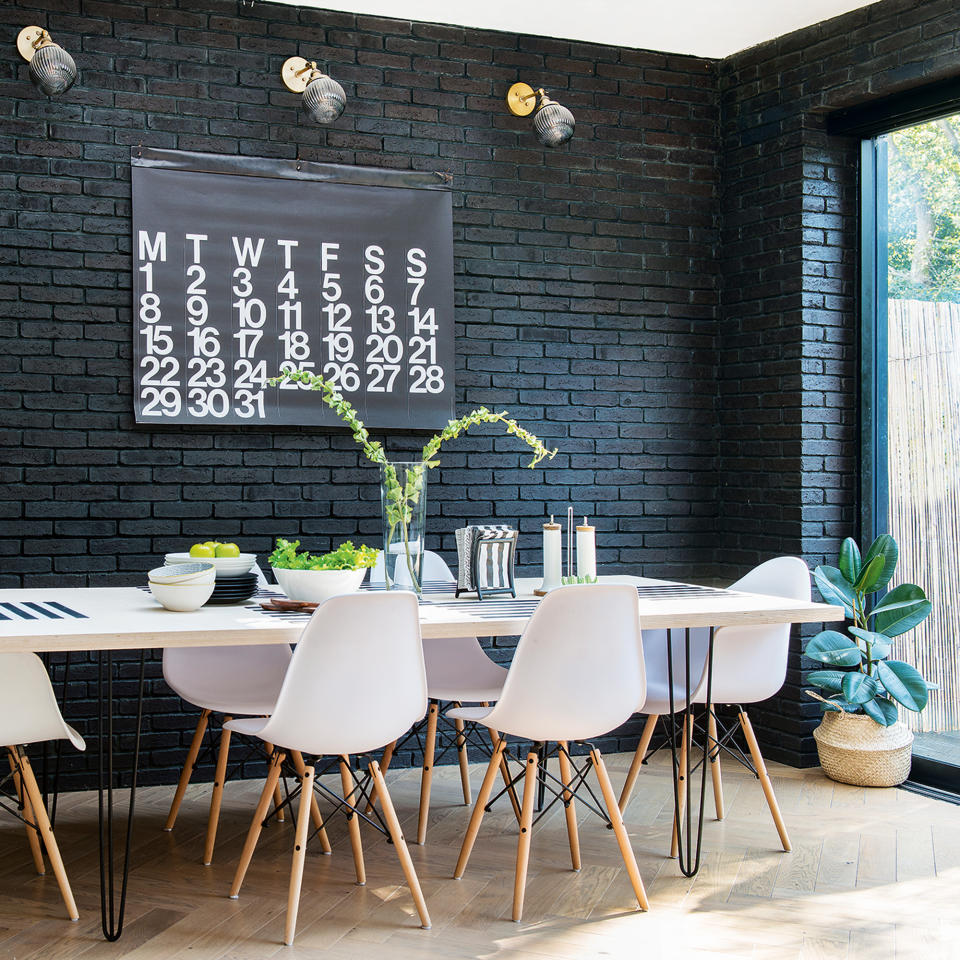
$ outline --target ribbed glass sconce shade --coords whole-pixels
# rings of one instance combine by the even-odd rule
[[[575,120],[570,110],[556,102],[548,101],[535,114],[533,123],[536,135],[542,144],[549,147],[556,147],[566,142],[573,136],[575,125]]]
[[[57,44],[51,43],[37,49],[29,63],[29,74],[32,81],[39,90],[49,96],[60,94],[69,89],[77,79],[77,67],[70,54]]]
[[[303,94],[303,106],[310,117],[315,121],[322,124],[332,123],[340,117],[344,110],[346,103],[346,95],[341,85],[330,77],[325,75],[320,75],[309,82]]]

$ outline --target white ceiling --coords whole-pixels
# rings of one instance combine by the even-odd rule
[[[877,0],[468,0],[280,0],[274,2],[421,21],[465,26],[717,58],[721,58],[756,44],[867,5]]]

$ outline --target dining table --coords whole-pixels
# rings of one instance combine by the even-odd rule
[[[109,587],[11,588],[0,590],[0,652],[93,653],[98,661],[97,698],[99,715],[97,731],[102,931],[107,940],[116,940],[122,934],[139,763],[146,658],[150,651],[174,647],[278,643],[295,644],[311,613],[295,610],[266,610],[261,604],[283,594],[270,587],[240,605],[206,605],[193,612],[173,612],[162,607],[144,586],[113,586]],[[690,707],[691,692],[706,671],[706,711],[710,711],[714,638],[719,627],[738,625],[833,622],[845,619],[842,606],[733,591],[721,588],[626,575],[600,576],[600,582],[628,584],[637,588],[641,628],[685,631],[684,663],[679,665],[685,693],[671,706],[672,716]],[[516,578],[516,597],[454,597],[455,583],[424,582],[418,605],[423,638],[520,636],[542,599],[536,592],[540,579]],[[114,848],[114,783],[119,772],[114,763],[115,653],[139,650],[139,682],[131,769],[125,772],[130,782],[123,853],[118,876]],[[681,771],[674,730],[671,745],[676,829],[680,837],[680,870],[692,877],[700,866],[705,778],[702,782],[695,845],[688,801],[686,829],[681,829],[680,787],[689,790],[692,751],[684,751],[686,767]],[[704,627],[710,632],[706,665],[691,663],[691,630]],[[673,643],[667,644],[671,697],[674,689]],[[709,741],[704,737],[703,766],[706,770]],[[361,589],[384,589],[368,585]]]

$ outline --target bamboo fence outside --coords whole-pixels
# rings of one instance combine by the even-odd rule
[[[960,303],[888,300],[888,425],[889,529],[901,548],[898,581],[921,584],[933,604],[932,614],[923,624],[896,640],[892,656],[914,664],[928,680],[939,684],[939,691],[932,691],[927,709],[920,714],[904,711],[903,719],[917,732],[960,730],[960,500]]]

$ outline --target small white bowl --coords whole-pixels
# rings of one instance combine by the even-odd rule
[[[149,585],[151,592],[156,600],[168,610],[183,612],[195,611],[202,607],[212,595],[215,587],[215,583],[212,579],[209,583],[163,584],[150,581]]]
[[[162,584],[211,583],[215,581],[216,571],[214,565],[208,562],[197,561],[189,563],[166,565],[149,571],[148,578],[151,582]]]
[[[256,554],[242,553],[237,557],[193,558],[187,553],[170,553],[165,556],[165,564],[169,565],[193,562],[200,562],[213,564],[216,571],[216,577],[220,579],[240,576],[249,572],[256,561]]]
[[[296,570],[277,568],[272,568],[274,574],[280,587],[289,600],[321,603],[334,595],[357,592],[367,573],[367,569],[351,570]]]

